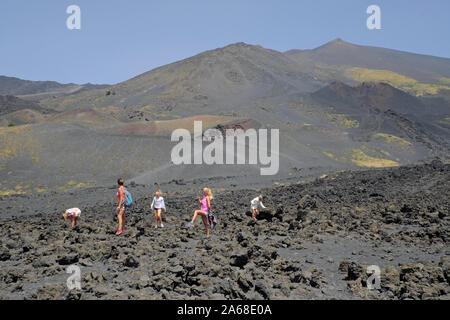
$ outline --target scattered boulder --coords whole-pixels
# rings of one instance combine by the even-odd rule
[[[342,261],[339,266],[339,271],[346,273],[346,277],[345,280],[356,280],[360,278],[364,273],[365,271],[364,267],[360,264],[356,262],[350,261]]]
[[[6,261],[10,259],[11,258],[11,254],[9,252],[6,248],[0,248],[0,261]]]
[[[139,266],[139,262],[132,256],[127,256],[127,257],[124,262],[124,266],[131,268],[137,268]]]
[[[265,210],[260,211],[258,215],[257,216],[257,220],[266,220],[270,222],[271,222],[274,216],[270,210],[265,209]]]
[[[255,282],[255,291],[257,292],[266,300],[270,299],[271,295],[271,293],[268,287],[264,281],[260,280],[259,280]]]
[[[249,260],[249,258],[248,251],[244,249],[242,250],[235,251],[234,254],[233,252],[230,258],[230,265],[232,266],[236,266],[241,268],[246,265]]]
[[[79,255],[76,253],[70,253],[63,256],[59,257],[58,257],[56,261],[61,265],[69,265],[77,263],[79,259]]]
[[[183,275],[184,271],[183,267],[180,265],[176,265],[178,266],[175,266],[168,268],[168,271],[171,273],[177,275],[175,276],[179,276]]]

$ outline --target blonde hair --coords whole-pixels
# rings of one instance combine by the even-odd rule
[[[260,193],[259,198],[262,199],[263,197],[262,193],[261,195]]]
[[[160,189],[159,189],[155,192],[155,196],[158,195],[162,196],[160,195],[162,194]]]
[[[213,195],[211,189],[207,188],[204,188],[204,192],[205,190],[211,201],[213,199]]]

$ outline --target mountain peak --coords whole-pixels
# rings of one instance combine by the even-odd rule
[[[250,44],[243,42],[235,42],[237,43],[232,43],[225,46],[205,51],[199,54],[189,58],[187,58],[187,60],[192,59],[196,59],[199,57],[210,56],[208,55],[215,54],[234,53],[246,51],[251,50],[251,51],[258,50],[256,51],[264,50],[268,50],[261,47],[263,46]]]
[[[324,45],[317,47],[315,50],[326,48],[352,47],[354,47],[358,46],[351,43],[345,41],[340,38],[337,38],[333,40],[324,44]]]
[[[340,38],[337,38],[329,42],[330,43],[341,44],[348,43],[346,42]]]
[[[232,43],[223,47],[218,48],[215,50],[226,50],[230,49],[234,50],[247,49],[255,49],[253,48],[263,49],[263,47],[259,45],[247,44],[249,43],[241,42],[235,42],[237,43]]]
[[[342,43],[346,41],[344,41],[340,38],[335,38],[335,39],[329,42],[330,43]]]
[[[251,45],[244,42],[235,42],[237,43],[232,43],[224,47],[242,47],[251,46]]]

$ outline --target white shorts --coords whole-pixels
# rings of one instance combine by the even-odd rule
[[[253,206],[252,204],[251,209],[253,210],[254,209],[258,209],[258,206]]]

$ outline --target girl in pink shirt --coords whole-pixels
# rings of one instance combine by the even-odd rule
[[[126,209],[125,202],[125,196],[124,181],[121,177],[118,180],[118,190],[116,194],[118,199],[118,205],[116,209],[118,216],[117,214],[118,220],[118,225],[119,223],[118,229],[116,233],[116,235],[120,235],[124,231],[125,219],[125,213]]]
[[[187,227],[193,227],[196,219],[199,214],[202,218],[203,223],[205,227],[206,235],[208,238],[209,236],[209,232],[210,232],[207,219],[209,211],[211,210],[211,206],[210,202],[213,198],[212,191],[208,188],[204,188],[203,191],[203,199],[197,198],[198,201],[201,207],[200,210],[195,210],[192,220],[187,224]]]

